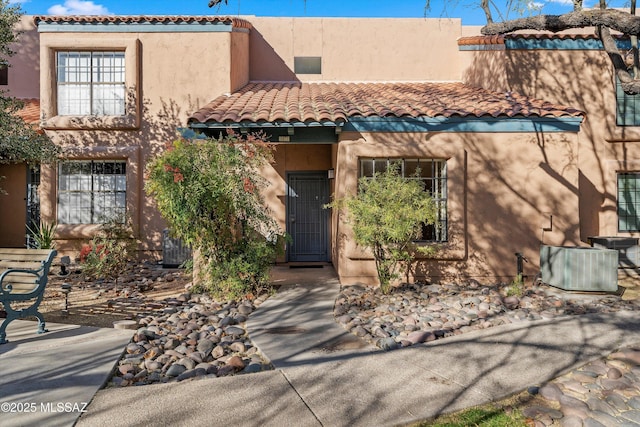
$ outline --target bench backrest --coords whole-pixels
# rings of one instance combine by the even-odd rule
[[[39,287],[44,287],[47,282],[47,276],[53,260],[57,253],[55,250],[47,249],[28,249],[0,248],[0,286],[3,290],[7,291],[7,285],[11,285],[11,294],[26,294],[34,291]]]

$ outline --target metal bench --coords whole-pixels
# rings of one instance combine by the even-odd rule
[[[38,333],[43,333],[47,332],[44,319],[38,308],[44,296],[44,292],[48,279],[48,273],[53,260],[57,253],[54,249],[12,249],[0,248],[0,303],[4,308],[6,317],[0,325],[0,344],[6,343],[6,328],[12,320],[34,316],[39,320]],[[11,305],[18,302],[26,302],[27,308],[14,309]]]

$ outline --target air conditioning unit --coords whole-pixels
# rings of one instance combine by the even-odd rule
[[[611,249],[605,249],[589,247],[566,247],[542,245],[540,249],[540,262],[542,281],[547,284],[564,290],[575,291],[587,291],[616,292],[618,288],[617,268],[618,264],[618,251]]]
[[[640,246],[638,246],[639,238],[614,236],[596,236],[594,237],[589,237],[588,240],[592,247],[597,248],[613,249],[618,251],[618,268],[636,268],[640,267]]]
[[[166,268],[173,268],[178,267],[181,265],[192,256],[190,248],[183,243],[181,239],[174,238],[170,237],[170,231],[167,229],[163,230],[162,247],[162,265]]]

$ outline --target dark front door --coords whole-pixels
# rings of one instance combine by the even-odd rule
[[[0,181],[0,188],[5,191],[0,191],[0,247],[24,248],[26,243],[27,205],[26,197],[27,191],[28,168],[25,164],[6,164],[0,165],[0,177],[6,177]]]
[[[302,172],[288,173],[287,222],[287,231],[291,238],[288,248],[288,261],[295,262],[329,261],[329,229],[328,225],[329,217],[329,210],[323,208],[325,204],[329,203],[329,184],[326,172],[316,173]]]

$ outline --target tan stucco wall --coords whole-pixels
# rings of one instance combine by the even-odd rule
[[[578,162],[579,170],[579,222],[581,241],[586,244],[589,236],[629,236],[640,237],[640,233],[619,232],[617,228],[618,219],[616,211],[617,188],[617,171],[640,171],[640,127],[616,127],[616,103],[612,67],[605,53],[600,51],[554,50],[509,50],[500,52],[461,52],[467,65],[463,77],[469,82],[498,90],[513,90],[527,95],[578,108],[586,112],[586,118],[582,125],[577,150],[574,155]]]
[[[127,161],[127,211],[140,238],[142,251],[160,256],[161,235],[165,223],[144,191],[144,170],[150,158],[164,149],[165,144],[176,139],[178,127],[185,126],[187,117],[194,111],[218,96],[245,84],[248,77],[248,35],[242,33],[204,32],[192,33],[169,32],[161,33],[41,33],[42,82],[41,99],[46,134],[56,143],[64,147],[65,155],[72,159],[121,159]],[[127,84],[130,94],[126,119],[99,118],[95,119],[55,116],[55,85],[51,75],[56,49],[126,49]],[[41,211],[44,220],[51,221],[56,218],[57,182],[55,168],[44,166],[42,170]],[[77,249],[95,233],[97,227],[92,225],[59,225],[58,230],[60,251]]]
[[[527,264],[525,273],[533,276],[537,270],[539,243],[570,245],[580,243],[576,220],[578,178],[575,154],[578,142],[576,134],[488,134],[484,133],[472,134],[438,133],[430,134],[365,134],[347,133],[341,137],[336,168],[336,198],[355,191],[358,171],[358,159],[362,157],[393,158],[434,158],[447,159],[449,240],[432,260],[424,260],[417,264],[416,277],[440,280],[474,278],[486,282],[499,278],[509,281],[516,276],[514,252],[522,252],[531,262]],[[338,248],[334,264],[343,283],[363,282],[375,283],[375,271],[371,256],[354,244],[350,229],[343,213],[333,226],[333,247]]]
[[[298,80],[303,81],[334,80],[349,81],[460,80],[461,70],[456,41],[461,35],[461,23],[459,19],[382,19],[332,18],[290,18],[250,17],[253,27],[251,35],[251,80]],[[293,74],[295,56],[322,56],[322,74]]]
[[[245,32],[235,32],[231,34],[230,43],[230,81],[229,90],[234,91],[249,83],[249,72],[250,68],[249,33]]]
[[[39,98],[39,75],[40,71],[39,62],[39,37],[32,16],[23,16],[15,29],[21,32],[18,38],[18,42],[11,47],[15,54],[9,59],[10,65],[8,72],[8,86],[0,86],[0,89],[7,90],[8,94],[20,98]]]

